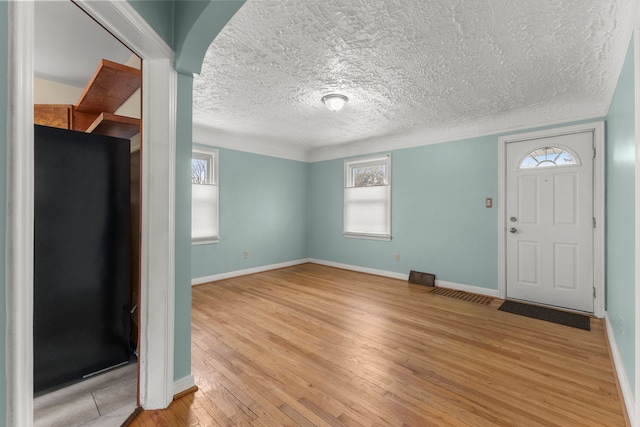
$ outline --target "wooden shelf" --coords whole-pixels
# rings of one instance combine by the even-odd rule
[[[102,113],[98,117],[87,129],[86,132],[128,139],[140,132],[140,119],[138,119],[106,113]]]
[[[141,85],[141,70],[103,59],[98,66],[91,79],[80,97],[75,109],[80,112],[91,113],[114,113]]]
[[[98,66],[79,99],[78,105],[39,104],[34,106],[34,120],[37,124],[98,134],[128,139],[140,132],[140,119],[112,114],[142,86],[141,70],[103,59]]]

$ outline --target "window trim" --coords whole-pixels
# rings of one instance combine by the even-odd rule
[[[542,145],[534,149],[520,158],[515,168],[519,171],[527,171],[545,169],[570,168],[579,167],[582,165],[582,161],[575,151],[570,148],[561,144],[557,145]],[[561,149],[572,157],[575,163],[562,165],[556,164],[553,166],[546,166],[540,167],[539,165],[532,167],[524,167],[522,166],[525,160],[530,156],[537,151],[546,148],[557,148]]]
[[[196,159],[208,161],[214,167],[209,167],[207,172],[206,182],[203,184],[212,185],[217,185],[217,150],[210,150],[198,148],[193,148],[191,158]]]
[[[391,188],[392,184],[392,169],[391,152],[387,154],[350,159],[344,161],[344,177],[343,200],[343,231],[342,236],[346,238],[350,238],[385,241],[392,241],[392,236],[391,228],[392,222],[391,218],[392,194]],[[387,223],[386,225],[387,233],[377,233],[353,232],[345,230],[345,218],[347,210],[347,188],[354,188],[353,183],[353,168],[358,167],[369,166],[386,163],[385,183],[384,187],[387,187]]]
[[[193,238],[193,230],[191,241],[192,246],[198,245],[215,244],[220,242],[220,196],[218,178],[219,150],[199,147],[192,147],[192,159],[209,160],[211,166],[208,170],[207,183],[201,184],[191,183],[193,189],[193,185],[209,185],[217,187],[217,205],[216,226],[217,234],[216,236],[200,238]]]

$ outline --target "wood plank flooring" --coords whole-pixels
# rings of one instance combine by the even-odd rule
[[[167,410],[142,412],[131,425],[140,426],[490,426],[624,426],[626,422],[616,385],[601,320],[593,318],[590,332],[498,311],[499,299],[487,306],[431,294],[429,288],[402,281],[311,264],[297,266],[193,287],[192,336],[192,369],[199,391],[173,402]]]

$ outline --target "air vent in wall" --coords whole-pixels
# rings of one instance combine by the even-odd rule
[[[414,271],[410,271],[408,282],[412,283],[419,284],[432,287],[435,286],[435,275],[433,274]]]

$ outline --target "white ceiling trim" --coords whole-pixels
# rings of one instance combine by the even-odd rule
[[[274,140],[268,137],[236,134],[213,128],[205,124],[194,122],[193,127],[193,143],[269,156],[310,163],[344,158],[380,152],[396,150],[456,141],[493,135],[503,135],[519,131],[563,125],[574,122],[598,120],[602,120],[607,114],[577,116],[554,120],[549,118],[531,124],[531,113],[527,111],[517,114],[511,114],[505,117],[491,119],[485,127],[476,125],[466,126],[461,125],[443,129],[426,130],[398,135],[374,138],[344,145],[326,147],[318,149],[311,149],[291,143]]]
[[[308,162],[315,162],[392,150],[396,150],[449,142],[495,135],[501,135],[519,131],[562,125],[575,122],[599,120],[606,116],[606,112],[601,114],[577,116],[560,119],[549,119],[537,121],[531,121],[531,112],[524,112],[500,118],[489,119],[485,125],[472,122],[469,126],[462,124],[446,128],[426,130],[398,135],[377,138],[338,146],[334,146],[311,150],[308,156]]]
[[[287,143],[271,138],[258,135],[245,135],[237,133],[233,133],[214,128],[202,123],[194,121],[192,129],[194,143],[220,148],[224,148],[275,157],[304,162],[308,162],[308,151],[306,147],[297,146],[292,143]]]

